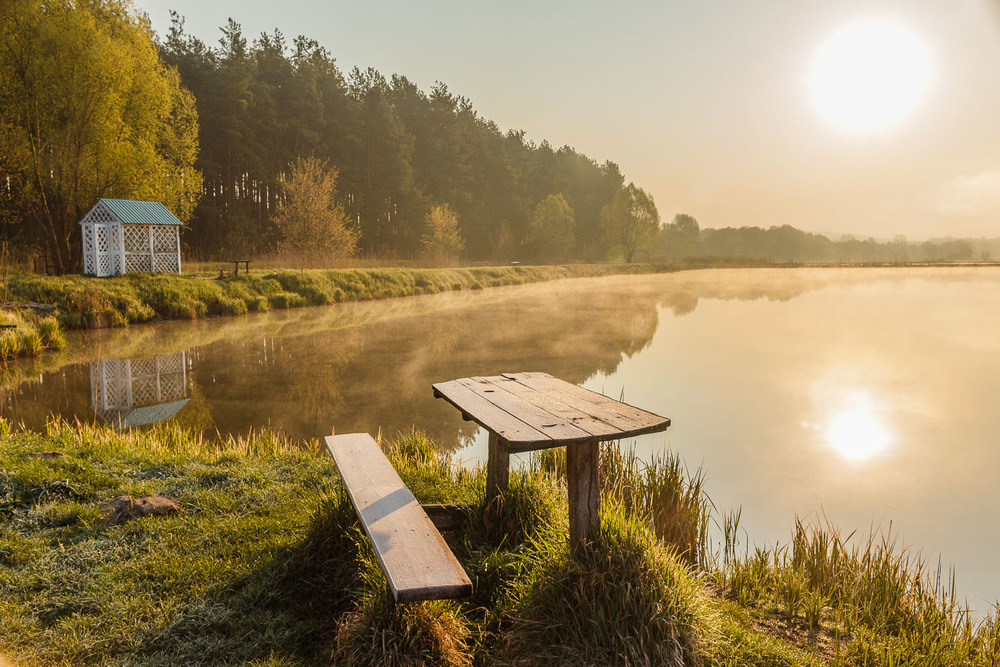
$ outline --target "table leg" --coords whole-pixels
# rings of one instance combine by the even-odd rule
[[[569,509],[570,552],[575,553],[584,543],[591,528],[597,527],[599,523],[600,497],[599,459],[600,443],[567,446],[567,478]]]
[[[485,499],[488,507],[500,493],[507,490],[509,482],[509,453],[501,442],[498,435],[490,432],[489,437],[488,450],[487,473]]]

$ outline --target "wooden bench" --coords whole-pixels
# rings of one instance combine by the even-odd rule
[[[467,597],[472,593],[471,581],[427,514],[403,482],[374,439],[367,432],[326,437],[326,444],[336,463],[351,502],[374,549],[395,601],[400,602]]]
[[[244,264],[246,274],[249,275],[249,266],[250,260],[241,259],[239,260],[228,260],[234,263],[234,269],[233,276],[235,277],[239,275],[239,266],[241,263]]]

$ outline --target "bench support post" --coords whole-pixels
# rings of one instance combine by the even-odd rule
[[[591,528],[597,528],[599,523],[600,499],[599,459],[600,442],[585,444],[568,445],[566,450],[570,545],[571,553],[575,554],[585,542]]]

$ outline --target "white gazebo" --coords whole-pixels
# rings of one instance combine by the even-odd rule
[[[104,359],[90,362],[91,390],[92,404],[97,416],[116,429],[132,428],[170,419],[188,402],[186,380],[186,356],[183,351],[175,354],[146,358],[120,359]]]
[[[133,272],[181,272],[179,233],[182,224],[162,203],[101,198],[80,222],[83,240],[84,273],[101,277]]]

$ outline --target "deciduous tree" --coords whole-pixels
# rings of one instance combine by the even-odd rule
[[[0,150],[7,158],[3,167],[18,185],[19,205],[30,232],[46,245],[61,273],[77,268],[81,262],[79,220],[100,196],[160,200],[182,220],[189,219],[201,192],[201,174],[193,168],[198,148],[197,119],[193,97],[181,85],[177,72],[161,63],[147,19],[140,18],[128,0],[9,0],[0,13]]]
[[[299,157],[281,187],[283,196],[272,217],[272,222],[280,238],[279,247],[299,253],[318,254],[328,257],[340,258],[353,256],[356,251],[359,233],[337,201],[337,170],[314,156],[307,158]]]
[[[461,234],[457,216],[448,205],[434,205],[425,217],[426,230],[421,239],[424,257],[434,263],[455,263],[466,246]]]
[[[636,251],[651,243],[655,238],[661,220],[652,197],[632,183],[618,191],[607,205],[602,208],[600,216],[603,230],[609,242],[619,248],[626,263],[632,263]]]
[[[575,221],[574,212],[562,194],[551,194],[538,203],[531,217],[527,242],[530,253],[537,261],[560,262],[573,255],[575,243]]]
[[[664,225],[661,231],[663,250],[667,256],[673,259],[682,259],[689,256],[699,240],[700,228],[696,219],[691,215],[680,213],[675,215],[671,223]]]

